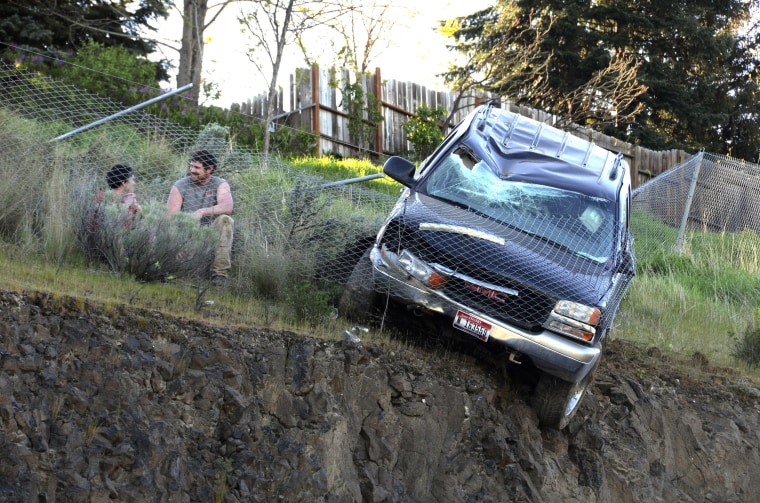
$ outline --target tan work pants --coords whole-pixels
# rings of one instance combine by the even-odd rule
[[[213,220],[213,226],[216,232],[218,238],[218,242],[213,263],[211,269],[212,276],[219,276],[228,277],[231,266],[231,253],[233,240],[234,226],[234,219],[228,215],[221,215]]]

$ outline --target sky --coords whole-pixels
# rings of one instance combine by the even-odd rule
[[[493,4],[497,0],[416,0],[412,1],[390,0],[399,6],[392,8],[394,24],[388,35],[385,48],[370,62],[369,69],[381,68],[382,79],[413,82],[435,89],[445,89],[442,80],[436,75],[446,70],[448,63],[453,56],[446,48],[446,38],[436,32],[438,21],[469,14]],[[231,4],[205,32],[206,43],[204,55],[204,78],[218,84],[222,96],[215,104],[225,107],[267,92],[268,82],[248,59],[245,48],[251,45],[236,19],[240,8]],[[289,76],[297,68],[306,66],[302,55],[294,48],[287,55],[279,74],[279,84],[287,89]],[[173,14],[168,20],[160,25],[160,33],[166,41],[178,39],[181,34],[181,17]],[[318,38],[308,44],[315,54],[322,53],[322,59],[328,58],[328,47]],[[165,57],[175,57],[170,53],[166,53]],[[330,61],[318,61],[324,65]]]

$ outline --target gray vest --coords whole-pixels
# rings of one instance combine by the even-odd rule
[[[198,185],[193,183],[190,176],[186,176],[173,184],[179,191],[182,196],[182,202],[181,211],[191,213],[202,208],[214,207],[217,203],[217,195],[219,186],[226,181],[220,177],[212,176],[207,185]],[[202,224],[210,224],[214,217],[204,217],[200,220]]]

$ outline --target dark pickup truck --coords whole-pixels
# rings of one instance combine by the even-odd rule
[[[561,429],[569,423],[592,379],[621,300],[636,270],[629,226],[630,170],[622,156],[548,125],[501,109],[492,103],[474,110],[454,129],[431,156],[419,166],[397,156],[387,160],[383,172],[406,187],[374,242],[355,266],[341,298],[340,309],[348,317],[361,320],[384,295],[404,307],[446,320],[463,337],[473,337],[485,344],[498,344],[514,363],[529,361],[539,372],[532,403],[543,425]]]

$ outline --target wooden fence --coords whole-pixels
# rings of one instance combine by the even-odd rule
[[[407,138],[403,126],[421,105],[451,111],[456,104],[457,108],[449,123],[452,128],[473,108],[497,96],[485,93],[463,97],[457,103],[457,92],[432,90],[417,84],[393,80],[383,81],[380,67],[375,72],[354,77],[365,94],[376,97],[383,119],[370,138],[363,140],[352,137],[349,130],[349,117],[344,108],[343,83],[352,81],[348,71],[322,68],[316,65],[309,69],[298,69],[290,78],[290,110],[285,110],[283,95],[279,93],[275,123],[315,133],[319,139],[316,145],[317,156],[329,153],[345,157],[369,156],[378,160],[390,155],[405,155],[413,149]],[[573,131],[575,135],[592,141],[605,148],[623,154],[631,166],[633,188],[637,187],[673,166],[690,158],[692,154],[679,150],[654,151],[587,129],[580,128]],[[506,106],[513,111],[551,125],[558,123],[558,117],[543,111],[513,104],[507,101]],[[240,110],[256,117],[263,118],[266,105],[266,96],[261,95],[240,106]]]

